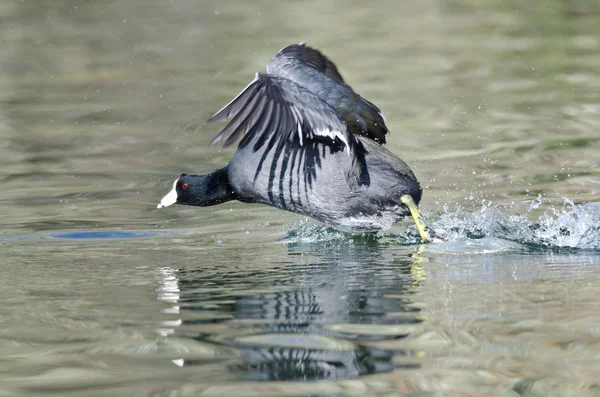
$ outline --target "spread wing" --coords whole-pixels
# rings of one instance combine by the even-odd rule
[[[255,79],[237,96],[227,105],[207,121],[210,123],[219,121],[232,117],[232,121],[212,140],[211,145],[223,142],[227,147],[242,137],[240,146],[244,147],[255,138],[259,141],[265,141],[273,134],[278,134],[282,139],[302,145],[307,141],[316,140],[333,145],[341,146],[347,154],[352,155],[359,143],[353,135],[349,133],[344,122],[334,109],[313,93],[290,80],[272,75],[257,73]],[[260,143],[255,150],[260,148]]]
[[[349,132],[345,123],[334,109],[315,94],[294,82],[284,78],[267,74],[257,73],[255,79],[229,103],[207,121],[211,123],[231,118],[228,124],[213,140],[211,144],[223,143],[228,146],[241,139],[240,147],[243,148],[251,144],[255,152],[267,145],[263,150],[298,149],[309,144],[322,143],[331,148],[332,153],[341,150],[353,158],[353,168],[349,174],[361,180],[362,174],[366,169],[365,150],[361,142]]]

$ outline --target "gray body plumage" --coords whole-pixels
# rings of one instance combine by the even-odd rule
[[[352,165],[352,159],[340,151],[332,153],[326,145],[320,144],[302,149],[288,148],[281,151],[272,151],[261,161],[261,156],[252,155],[250,147],[238,149],[228,166],[229,181],[239,201],[262,203],[285,210],[306,215],[342,230],[356,232],[371,232],[388,228],[408,214],[408,210],[400,201],[400,195],[410,193],[420,199],[421,190],[410,168],[399,158],[377,143],[363,137],[358,137],[367,151],[365,158],[370,184],[349,183],[347,174]],[[314,157],[306,154],[312,150],[320,152],[318,161],[306,161]]]

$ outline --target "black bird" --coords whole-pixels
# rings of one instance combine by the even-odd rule
[[[383,115],[377,106],[360,96],[345,82],[334,64],[319,51],[302,43],[285,47],[268,62],[266,74],[257,73],[253,81],[237,96],[210,119],[210,123],[232,118],[211,144],[223,143],[226,147],[241,139],[238,149],[228,165],[207,175],[180,175],[174,183],[173,189],[161,201],[158,208],[176,204],[210,206],[233,200],[251,203],[261,203],[312,217],[338,229],[354,232],[372,232],[388,228],[411,212],[423,240],[429,241],[430,237],[417,209],[422,193],[420,186],[412,171],[406,163],[382,146],[388,132]]]

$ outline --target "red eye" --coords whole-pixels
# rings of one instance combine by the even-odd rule
[[[182,186],[183,189],[188,189],[189,186],[188,183],[183,183]]]

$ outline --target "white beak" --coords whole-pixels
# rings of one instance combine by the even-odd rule
[[[178,183],[179,178],[174,182],[172,190],[166,195],[165,195],[157,206],[157,208],[163,208],[171,205],[176,203],[178,195],[177,192],[176,187],[177,181]]]

